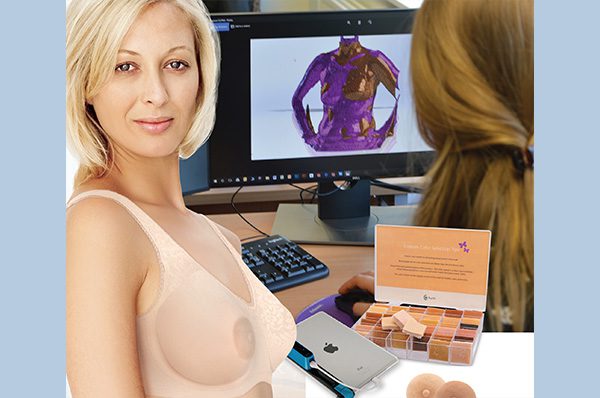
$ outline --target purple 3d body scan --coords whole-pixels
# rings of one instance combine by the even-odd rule
[[[252,39],[250,73],[251,143],[250,154],[252,161],[326,157],[336,157],[404,153],[430,150],[422,140],[418,132],[410,88],[409,75],[410,46],[411,38],[409,34],[387,34],[389,35],[328,36]]]
[[[396,124],[398,97],[399,99],[398,84],[399,70],[383,52],[366,48],[361,45],[358,35],[350,38],[340,37],[339,47],[332,51],[320,54],[311,62],[293,95],[292,102],[293,113],[304,142],[309,145],[316,151],[351,151],[377,149],[381,147],[386,138],[393,136]],[[394,106],[387,120],[378,128],[373,113],[373,107],[377,90],[380,84],[395,98]],[[307,93],[320,82],[320,95],[323,106],[323,115],[316,131],[311,118],[311,112],[308,103],[305,108],[302,102]]]

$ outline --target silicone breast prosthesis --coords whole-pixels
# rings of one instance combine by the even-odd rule
[[[476,398],[476,395],[474,391],[468,384],[458,381],[452,381],[445,383],[441,377],[433,374],[426,373],[417,376],[410,382],[407,388],[406,397],[409,398]]]

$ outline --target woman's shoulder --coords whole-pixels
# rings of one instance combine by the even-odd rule
[[[73,204],[67,209],[66,222],[67,262],[79,269],[86,269],[94,273],[105,271],[109,274],[120,275],[130,280],[141,281],[147,270],[148,257],[154,253],[152,245],[146,237],[144,232],[128,210],[122,204],[108,197],[95,195],[85,197]],[[131,266],[135,264],[141,265],[139,267]],[[81,194],[88,191],[82,191],[77,194]]]
[[[66,214],[67,226],[76,225],[85,225],[89,223],[94,224],[94,227],[98,228],[102,227],[107,228],[123,223],[127,223],[127,218],[131,218],[124,206],[106,195],[87,195],[83,196],[79,195],[73,197],[69,204]]]
[[[93,183],[83,184],[74,191],[69,201],[66,216],[67,235],[75,229],[80,237],[88,234],[95,239],[101,239],[117,245],[123,242],[123,238],[134,237],[139,234],[144,234],[131,211],[129,200],[108,183]]]
[[[96,179],[85,182],[74,188],[68,201],[68,205],[79,197],[84,196],[88,193],[93,192],[107,193],[109,192],[118,193],[118,190],[114,184],[108,181],[105,181],[100,179]]]
[[[135,242],[145,234],[130,212],[120,203],[108,197],[102,196],[88,196],[71,205],[66,211],[66,221],[67,243],[74,242],[79,246],[86,245],[103,246],[112,250],[118,249],[123,254],[129,254],[138,248]]]
[[[127,223],[131,216],[127,211],[130,206],[129,200],[122,194],[118,190],[111,182],[98,179],[89,181],[78,186],[73,192],[67,204],[67,222],[71,219],[80,222],[88,222],[92,220],[99,223],[106,222],[108,227],[116,222],[122,222]]]

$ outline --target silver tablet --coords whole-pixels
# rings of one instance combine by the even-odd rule
[[[297,341],[312,352],[318,365],[332,375],[348,386],[360,389],[375,377],[397,363],[398,359],[390,353],[323,312],[319,312],[297,324]]]

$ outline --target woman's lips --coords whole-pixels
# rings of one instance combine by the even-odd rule
[[[159,119],[143,119],[135,120],[134,122],[147,131],[151,133],[161,133],[168,129],[173,122],[173,118],[163,118]]]

